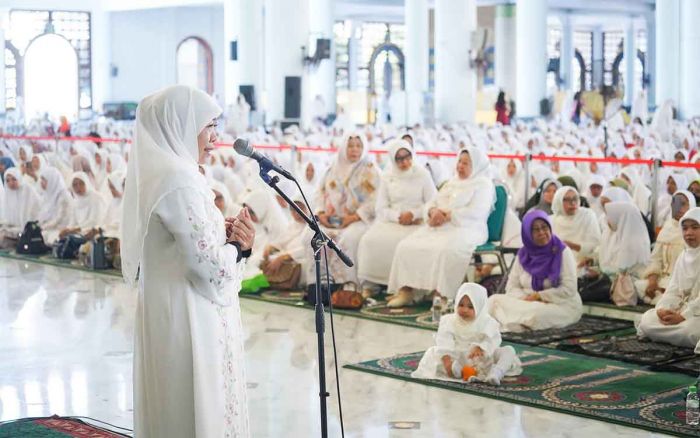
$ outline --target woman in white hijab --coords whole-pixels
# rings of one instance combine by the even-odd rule
[[[688,180],[684,174],[668,173],[665,182],[665,190],[659,194],[657,201],[657,211],[656,224],[663,224],[671,215],[671,203],[673,194],[680,190],[686,190],[688,187]]]
[[[680,224],[685,245],[685,249],[677,259],[667,288],[655,308],[648,311],[643,315],[637,328],[638,336],[647,337],[655,341],[665,342],[682,347],[694,348],[696,354],[700,354],[700,268],[700,208],[696,207],[689,210],[680,220]]]
[[[85,234],[91,237],[97,229],[104,226],[104,221],[107,208],[107,202],[103,195],[95,190],[91,180],[85,172],[75,172],[71,180],[71,186],[74,199],[70,225],[59,234],[60,238],[76,233]]]
[[[696,206],[695,198],[689,191],[679,191],[674,194],[672,202],[671,215],[663,225],[657,237],[651,256],[650,261],[640,279],[635,284],[640,299],[648,304],[657,304],[663,293],[668,286],[671,277],[672,271],[677,259],[684,249],[684,242],[680,227],[679,220],[690,209]]]
[[[15,167],[6,170],[4,175],[5,181],[5,190],[4,201],[1,208],[3,217],[3,220],[1,229],[6,233],[15,237],[22,231],[27,222],[37,220],[39,212],[41,201],[40,197],[32,186],[24,182],[19,169]]]
[[[428,171],[413,162],[414,151],[406,140],[396,139],[389,144],[389,167],[382,174],[376,206],[377,219],[361,239],[358,251],[358,276],[361,280],[384,285],[388,284],[392,261],[399,242],[419,229],[419,225],[423,222],[422,213],[423,207],[435,197],[437,191]],[[367,297],[371,296],[374,288],[363,284],[363,295]]]
[[[495,189],[492,180],[488,177],[490,164],[487,154],[471,146],[459,152],[455,175],[442,187],[435,198],[426,205],[423,218],[426,223],[416,232],[399,243],[393,259],[388,288],[388,292],[395,295],[389,303],[390,307],[401,307],[418,301],[427,292],[433,291],[448,298],[454,297],[466,274],[474,249],[488,239],[487,221],[495,201]]]
[[[209,184],[213,191],[215,196],[215,204],[225,217],[232,217],[237,215],[242,208],[242,205],[234,202],[226,185],[218,180],[213,179],[209,180]]]
[[[485,288],[475,283],[464,283],[458,290],[455,302],[454,313],[441,317],[437,334],[435,336],[435,346],[430,347],[423,356],[416,370],[410,376],[415,378],[447,380],[448,381],[462,380],[462,368],[469,365],[477,369],[477,375],[468,381],[484,381],[498,386],[503,376],[515,376],[522,373],[521,363],[512,346],[501,347],[501,335],[498,322],[487,313],[487,293]]]
[[[287,216],[277,201],[272,193],[264,188],[260,188],[248,193],[243,199],[243,204],[249,211],[253,221],[256,232],[256,237],[252,255],[248,261],[245,273],[245,278],[255,275],[259,272],[258,268],[264,257],[270,252],[270,245],[274,245],[274,243],[284,239],[289,233]]]
[[[588,208],[580,207],[580,197],[578,191],[572,187],[565,186],[556,191],[552,205],[553,214],[552,219],[553,232],[571,249],[580,267],[588,262],[593,263],[597,260],[596,251],[600,243],[601,233],[596,214]]]
[[[125,159],[121,155],[117,153],[112,153],[108,156],[105,168],[108,174],[115,173],[126,173],[127,167]]]
[[[601,201],[601,197],[606,184],[605,179],[600,175],[591,174],[588,179],[585,195],[586,199],[589,203],[590,209],[596,213],[597,217],[601,217],[605,214]]]
[[[502,172],[501,177],[508,188],[511,197],[512,207],[516,210],[523,209],[527,200],[525,198],[525,183],[523,174],[521,161],[516,159],[511,159],[508,162]]]
[[[329,229],[328,234],[337,241],[339,246],[355,264],[352,268],[347,268],[335,254],[330,256],[331,271],[336,282],[340,283],[353,282],[359,284],[357,276],[357,252],[360,240],[375,217],[376,194],[379,186],[379,172],[368,156],[368,150],[362,137],[356,134],[350,134],[338,149],[336,160],[322,178],[314,205],[321,225]]]
[[[125,173],[110,173],[107,178],[107,185],[111,199],[108,204],[104,221],[104,234],[107,236],[119,238],[122,213],[124,185],[125,179]]]
[[[73,199],[70,192],[67,188],[61,173],[57,168],[49,167],[42,170],[40,181],[42,192],[41,209],[38,216],[39,224],[42,230],[43,236],[46,242],[52,242],[56,240],[60,231],[70,226],[70,222],[73,212]]]
[[[619,173],[620,177],[628,183],[632,198],[635,204],[643,214],[647,216],[650,214],[651,204],[651,191],[646,186],[635,169],[631,167],[625,167]]]
[[[215,119],[222,112],[214,100],[203,92],[187,86],[173,86],[146,97],[139,103],[136,118],[135,139],[128,165],[123,205],[121,254],[123,276],[128,283],[134,284],[138,275],[139,289],[135,328],[134,365],[134,431],[137,436],[185,438],[234,436],[247,438],[249,434],[243,352],[243,341],[238,296],[244,263],[241,256],[252,246],[254,234],[247,212],[226,221],[214,204],[212,191],[198,169],[213,149],[216,140]]]

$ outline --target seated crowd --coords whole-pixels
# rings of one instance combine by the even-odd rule
[[[455,125],[434,130],[416,126],[402,134],[389,126],[352,131],[338,127],[315,127],[306,134],[294,126],[283,132],[248,131],[245,135],[252,143],[310,144],[338,150],[333,157],[329,152],[274,152],[271,158],[294,173],[322,227],[356,263],[350,269],[329,252],[330,276],[344,288],[360,291],[366,300],[385,289],[390,307],[403,307],[438,298],[453,302],[457,317],[497,325],[492,342],[478,349],[500,364],[494,381],[520,367],[509,351],[501,350],[499,331],[520,331],[564,327],[580,320],[585,302],[597,301],[628,305],[643,303],[656,306],[644,315],[637,329],[641,336],[700,349],[700,207],[700,169],[689,167],[660,168],[657,188],[649,166],[599,162],[575,162],[553,158],[565,156],[638,158],[697,163],[700,127],[678,122],[663,131],[637,124],[626,127],[617,140],[606,144],[602,128],[540,121],[530,125],[479,127]],[[28,221],[37,221],[48,244],[75,233],[90,239],[99,232],[118,239],[129,144],[83,141],[67,143],[5,141],[0,146],[0,244],[8,249]],[[256,226],[256,242],[246,275],[279,276],[293,265],[300,265],[299,286],[314,282],[310,234],[301,218],[257,177],[257,163],[237,157],[229,147],[216,150],[201,170],[211,185],[213,202],[225,217],[247,207]],[[504,290],[487,298],[478,285],[462,286],[465,281],[476,282],[489,275],[503,274],[487,255],[475,262],[475,250],[492,236],[489,219],[497,204],[499,184],[508,193],[506,218],[498,235],[519,248]],[[428,357],[420,373],[431,376],[437,363],[449,378],[459,371],[460,357],[440,355]],[[488,153],[527,153],[546,157],[532,162],[527,177],[520,159],[490,159]],[[296,186],[280,183],[300,209],[310,212]],[[440,156],[417,154],[426,151],[444,152]],[[369,154],[374,149],[386,149],[389,154]],[[454,347],[454,332],[445,342]],[[456,322],[446,332],[461,330]],[[230,142],[233,138],[222,133],[221,140]],[[658,192],[655,206],[651,193]]]

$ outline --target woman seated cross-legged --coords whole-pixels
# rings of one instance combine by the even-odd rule
[[[507,282],[505,294],[492,295],[489,299],[489,312],[501,325],[501,330],[515,332],[563,327],[578,322],[582,313],[582,302],[577,290],[576,263],[572,250],[553,233],[549,218],[544,211],[534,210],[524,216],[522,226],[523,247],[519,250]]]
[[[685,249],[677,259],[667,288],[655,308],[648,311],[643,315],[637,329],[638,335],[657,341],[665,342],[682,347],[694,348],[696,353],[700,353],[700,208],[696,207],[689,210],[679,221],[685,244]]]

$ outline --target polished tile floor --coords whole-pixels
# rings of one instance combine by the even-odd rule
[[[131,374],[133,323],[136,293],[116,278],[0,258],[0,420],[56,414],[88,416],[128,428],[132,428],[132,389]],[[340,373],[346,437],[642,437],[661,436],[646,432],[600,422],[341,369]],[[316,342],[312,312],[277,305],[241,300],[245,328],[250,412],[253,437],[319,437]],[[432,332],[346,317],[335,317],[340,364],[344,364],[423,349],[431,344]],[[331,349],[327,344],[328,384],[333,397],[329,400],[330,436],[341,436]]]

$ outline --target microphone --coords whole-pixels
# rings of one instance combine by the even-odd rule
[[[257,152],[247,140],[242,138],[237,138],[234,143],[233,148],[238,154],[254,159],[258,162],[262,171],[273,170],[288,179],[295,181],[295,178],[285,169],[271,161],[268,157]]]

